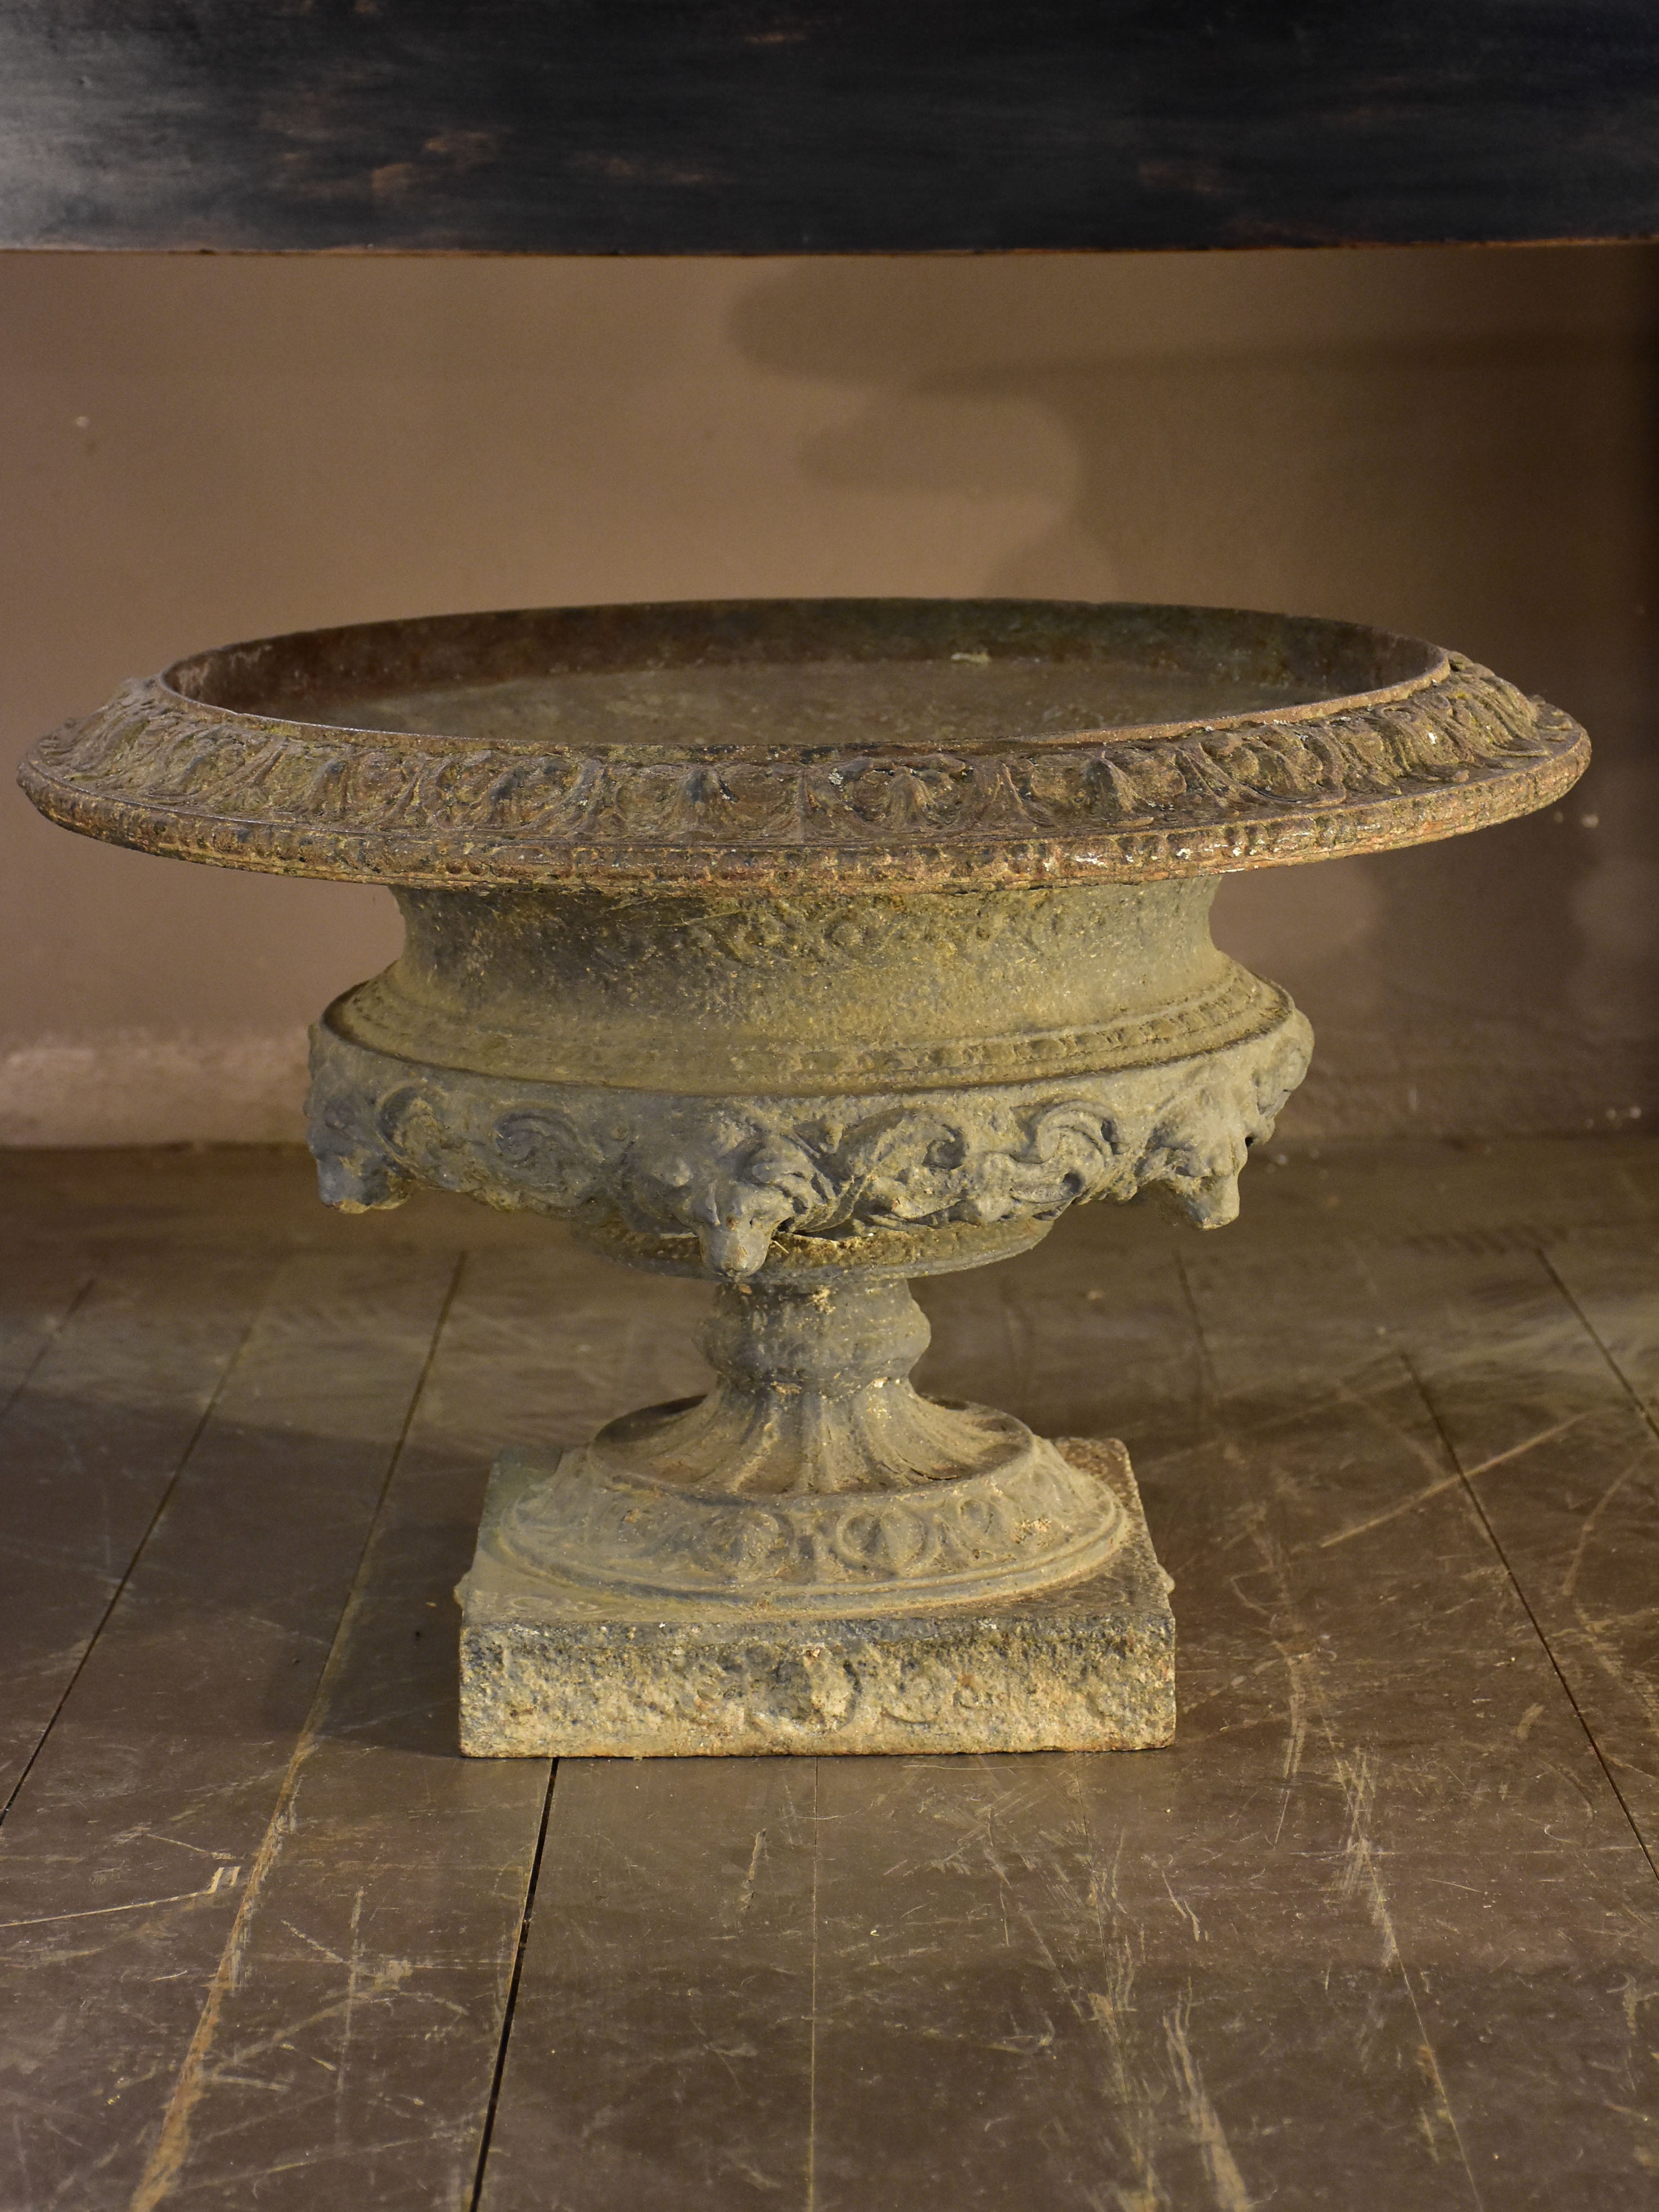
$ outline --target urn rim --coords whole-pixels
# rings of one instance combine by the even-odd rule
[[[1107,601],[848,599],[681,602],[455,615],[301,632],[201,653],[122,688],[100,714],[63,726],[27,755],[19,779],[38,808],[66,827],[152,852],[244,868],[415,885],[701,885],[750,890],[910,889],[1137,880],[1228,872],[1420,842],[1504,820],[1558,798],[1583,770],[1589,742],[1573,720],[1468,659],[1423,641],[1323,617]],[[766,734],[764,699],[739,698],[756,672],[875,670],[819,682],[808,721]],[[497,709],[503,689],[564,685],[563,736],[513,733]],[[627,708],[647,734],[599,741],[588,681],[643,685]],[[1113,720],[1103,709],[1128,686],[1130,702],[1182,702],[1202,709],[1169,719]],[[836,700],[891,696],[868,729]],[[399,729],[387,702],[419,703],[430,728]]]

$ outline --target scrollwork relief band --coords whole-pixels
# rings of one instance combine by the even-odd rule
[[[311,1139],[325,1198],[351,1211],[398,1204],[417,1182],[469,1193],[494,1203],[592,1221],[611,1215],[640,1234],[698,1238],[708,1273],[736,1280],[764,1265],[775,1232],[815,1240],[1053,1216],[1078,1201],[1128,1199],[1149,1184],[1163,1184],[1202,1226],[1232,1219],[1248,1146],[1264,1137],[1306,1067],[1312,1036],[1305,1019],[1281,998],[1276,1020],[1254,1035],[1188,1059],[1103,1073],[880,1097],[710,1098],[519,1082],[416,1063],[350,1041],[327,1017],[313,1032]]]

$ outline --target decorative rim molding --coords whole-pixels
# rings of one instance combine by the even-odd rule
[[[946,750],[886,748],[812,757],[784,745],[775,754],[642,761],[439,737],[360,732],[228,709],[186,696],[161,677],[125,684],[100,713],[64,725],[26,756],[19,781],[38,808],[64,826],[156,853],[238,867],[427,886],[598,883],[904,889],[1146,878],[1224,872],[1412,844],[1502,821],[1549,802],[1583,773],[1589,740],[1571,719],[1460,655],[1445,655],[1423,679],[1333,704],[1121,735]]]

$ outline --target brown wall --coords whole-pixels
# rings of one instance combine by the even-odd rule
[[[1427,635],[1480,657],[1584,718],[1600,745],[1590,778],[1558,813],[1419,852],[1230,879],[1217,907],[1221,941],[1292,988],[1321,1032],[1317,1066],[1285,1127],[1316,1132],[1582,1127],[1659,1111],[1659,750],[1655,745],[1652,359],[1659,264],[1647,248],[790,263],[0,258],[0,723],[14,756],[40,730],[189,648],[273,629],[453,607],[749,592],[1018,593],[1206,600],[1350,616]],[[396,919],[384,893],[211,872],[94,846],[39,822],[15,792],[1,797],[0,1142],[258,1137],[297,1132],[304,1024],[330,994],[391,957]]]

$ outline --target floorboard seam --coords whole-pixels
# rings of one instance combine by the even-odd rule
[[[1540,1249],[1538,1256],[1558,1291],[1602,1358],[1621,1389],[1652,1435],[1659,1440],[1659,1422],[1643,1394],[1625,1373],[1616,1357],[1601,1339],[1593,1323],[1556,1267],[1548,1249]]]
[[[1419,2051],[1426,2056],[1466,2181],[1474,2212],[1484,2212],[1484,2198],[1464,2141],[1463,2131],[1444,2084],[1437,2052],[1410,1965],[1398,1941],[1391,1910],[1373,1864],[1370,1874],[1376,1905],[1380,1914],[1387,1947],[1385,1967],[1396,1972],[1417,2029]],[[1344,1749],[1353,1748],[1351,1740],[1340,1736],[1316,1678],[1311,1678],[1313,1711],[1317,1727],[1323,1736],[1334,1773],[1341,1778],[1345,1765]],[[1224,1450],[1237,1451],[1241,1434],[1227,1420],[1220,1401],[1218,1381],[1212,1406],[1215,1440]],[[1215,1376],[1214,1363],[1190,1285],[1187,1285],[1199,1339],[1203,1370],[1207,1376]],[[1274,1571],[1282,1604],[1294,1620],[1298,1617],[1280,1565]],[[1400,1363],[1432,1419],[1433,1414],[1414,1371],[1402,1358]],[[1339,1380],[1335,1395],[1355,1405],[1364,1402]],[[1273,1844],[1276,1849],[1285,1814],[1282,1807]],[[1459,1468],[1453,1480],[1463,1480]]]
[[[0,1407],[0,1419],[3,1419],[33,1378],[41,1363],[78,1311],[98,1280],[95,1267],[82,1282],[62,1315],[46,1332],[25,1370]]]
[[[1192,1326],[1198,1358],[1198,1403],[1195,1412],[1195,1445],[1209,1441],[1218,1425],[1218,1410],[1221,1402],[1219,1380],[1204,1328],[1195,1292],[1183,1258],[1177,1253],[1174,1255],[1176,1270]]]
[[[40,1735],[0,1809],[0,1826],[12,1810],[114,1611],[135,1574],[230,1380],[234,1374],[268,1306],[279,1267],[278,1262],[265,1295],[216,1380],[162,1492],[138,1540]],[[94,1276],[84,1287],[63,1320],[67,1321],[96,1283]],[[8,1403],[8,1408],[27,1384],[27,1376]],[[57,1334],[56,1330],[41,1347],[41,1358]]]
[[[151,2212],[172,2194],[189,2155],[191,2117],[205,2087],[208,2063],[225,1996],[238,1979],[246,1937],[263,1890],[291,1825],[292,1805],[302,1770],[309,1759],[358,1607],[362,1572],[391,1486],[429,1379],[441,1339],[464,1273],[466,1254],[458,1255],[427,1351],[392,1449],[350,1586],[301,1731],[289,1759],[276,1798],[184,2061],[175,2079],[157,2138],[130,2203],[130,2212]]]
[[[1525,1592],[1470,1477],[1463,1471],[1459,1457],[1431,1397],[1408,1353],[1401,1353],[1469,1500],[1566,1697],[1639,1849],[1656,1880],[1659,1881],[1659,1867],[1624,1794]]]
[[[474,2185],[469,2202],[470,2212],[480,2212],[486,2178],[486,2169],[504,2077],[508,2050],[532,1925],[559,1764],[556,1759],[550,1771],[538,1838],[528,1879],[515,1955],[504,2008],[495,2064],[481,2133]]]

